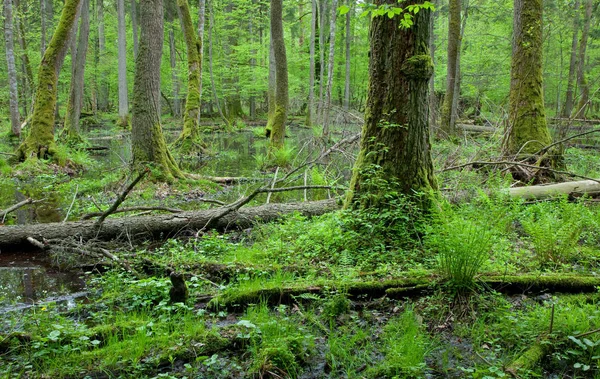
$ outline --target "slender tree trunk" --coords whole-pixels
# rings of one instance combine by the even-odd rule
[[[119,118],[119,126],[126,127],[129,123],[128,89],[127,82],[127,62],[126,39],[125,8],[125,0],[117,0],[118,26],[118,74]]]
[[[448,36],[447,67],[446,90],[441,112],[441,128],[445,131],[447,135],[452,135],[456,132],[452,120],[454,97],[459,95],[455,91],[455,83],[457,79],[457,75],[459,63],[458,58],[459,44],[461,28],[461,0],[449,0],[449,21]]]
[[[562,111],[562,116],[568,118],[572,113],[574,102],[574,83],[577,64],[577,48],[579,29],[580,0],[576,0],[574,8],[573,25],[573,33],[571,49],[569,71],[567,87],[564,107]]]
[[[510,99],[508,127],[503,145],[504,155],[527,154],[535,153],[552,142],[546,123],[543,90],[542,63],[542,0],[515,0],[514,9],[513,54],[512,53]]]
[[[133,44],[134,58],[135,60],[137,57],[139,47],[138,34],[138,30],[137,7],[137,0],[131,0],[131,19]]]
[[[15,19],[18,31],[18,40],[20,48],[20,58],[23,75],[21,92],[23,101],[21,103],[23,111],[22,113],[24,117],[28,116],[30,107],[32,104],[34,81],[33,72],[29,58],[26,38],[25,37],[25,29],[21,14],[26,14],[26,10],[23,5],[17,0],[14,3],[16,8],[20,10]]]
[[[275,50],[273,38],[272,29],[270,33],[269,52],[269,69],[268,76],[267,99],[268,109],[267,120],[267,124],[265,130],[265,135],[269,138],[271,134],[272,130],[272,124],[274,121],[275,112],[276,108],[276,69]]]
[[[180,117],[181,115],[180,88],[179,77],[177,67],[176,54],[175,39],[174,26],[172,23],[169,29],[169,57],[171,72],[172,93],[173,99],[173,117]]]
[[[306,118],[306,123],[309,127],[313,124],[314,108],[315,92],[314,94],[315,78],[315,44],[316,36],[317,14],[317,0],[312,0],[311,3],[312,7],[311,22],[311,31],[309,52],[310,56],[309,71],[309,95]]]
[[[345,79],[344,98],[344,102],[343,106],[344,110],[348,111],[350,102],[350,88],[351,66],[351,42],[352,38],[351,33],[351,11],[346,13],[345,26],[346,48],[345,61]],[[354,0],[348,0],[347,3],[348,7],[352,9],[354,4]]]
[[[201,40],[196,36],[195,29],[192,22],[189,6],[187,0],[178,0],[177,3],[180,11],[182,26],[187,48],[188,72],[188,89],[185,109],[183,130],[178,140],[182,141],[186,139],[194,140],[199,138],[199,117],[201,102],[200,96],[202,51]]]
[[[140,44],[135,66],[132,115],[132,146],[133,164],[135,168],[149,164],[154,166],[153,172],[159,180],[171,181],[184,176],[168,150],[162,131],[160,120],[160,70],[163,41],[163,7],[162,0],[140,0]]]
[[[287,119],[288,105],[288,73],[286,51],[283,30],[282,7],[282,0],[271,0],[271,10],[270,14],[271,30],[271,35],[273,46],[275,59],[276,75],[275,111],[271,128],[270,141],[270,149],[278,149],[284,147],[285,129],[285,123]]]
[[[461,23],[460,36],[458,43],[456,58],[456,72],[454,84],[453,99],[451,110],[450,124],[456,130],[455,126],[458,118],[458,116],[461,82],[461,54],[462,42],[466,28],[466,24],[468,17],[469,4],[468,0],[464,0],[464,10]]]
[[[205,23],[206,0],[199,0],[198,28],[198,38],[200,45],[200,68],[202,65],[204,54],[204,45]],[[200,102],[202,98],[203,85],[202,80],[202,69],[200,69],[199,74],[199,79],[200,83],[199,94]],[[198,123],[199,125],[201,114],[201,110],[198,113]]]
[[[323,136],[328,139],[329,133],[329,122],[333,82],[334,70],[336,26],[337,4],[337,0],[332,0],[330,20],[330,33],[329,48],[328,71],[328,77],[325,98],[325,103],[323,111],[323,116],[322,120],[323,124]]]
[[[104,60],[106,49],[104,17],[104,5],[102,0],[97,0],[97,11],[98,33],[98,48],[99,66],[100,75],[98,85],[98,109],[105,112],[108,111],[109,106],[108,101],[108,89],[106,77],[106,71],[102,64]]]
[[[221,107],[216,88],[213,71],[213,41],[214,19],[214,8],[212,7],[212,3],[210,3],[209,18],[210,16],[209,35],[208,55],[209,61],[209,73],[211,82],[211,86],[214,100],[214,104],[216,105],[218,112],[225,124],[228,129],[230,126],[229,120],[225,116]]]
[[[41,25],[40,46],[41,55],[43,58],[46,48],[46,36],[47,32],[46,19],[46,0],[40,0],[40,13]]]
[[[583,28],[579,48],[577,74],[577,83],[580,95],[575,114],[575,118],[580,119],[584,119],[587,110],[589,106],[589,86],[586,79],[585,70],[586,50],[587,46],[592,14],[593,0],[587,0],[585,6],[585,12]]]
[[[249,119],[254,120],[256,116],[256,101],[255,97],[254,92],[251,92],[249,98]],[[249,62],[251,70],[251,72],[255,72],[256,66],[256,56],[257,52],[256,49],[252,49],[250,52],[251,57]],[[254,20],[252,17],[249,21],[248,26],[249,36],[251,45],[255,43],[254,38]]]
[[[412,197],[416,193],[423,193],[427,196],[437,188],[430,151],[428,112],[428,82],[433,70],[431,58],[428,50],[430,10],[423,9],[414,16],[414,24],[409,28],[400,28],[400,17],[377,16],[371,20],[370,37],[369,85],[365,115],[365,123],[362,130],[361,147],[354,168],[345,207],[358,208],[386,207],[390,189]],[[376,5],[388,4],[392,6],[398,4],[397,0],[375,0]],[[398,6],[403,8],[421,1],[402,1]]]
[[[326,21],[325,23],[326,0],[320,0],[320,4],[319,15],[320,19],[319,34],[319,43],[320,61],[319,84],[319,100],[317,110],[317,123],[322,124],[323,120],[324,89],[325,73],[325,29]]]
[[[68,139],[75,141],[80,140],[79,130],[80,118],[83,102],[85,65],[86,61],[90,28],[89,17],[89,0],[82,0],[82,7],[80,20],[79,35],[75,52],[75,57],[73,63],[73,74],[70,87],[70,94],[65,119],[64,132]]]
[[[38,83],[35,98],[30,133],[17,150],[17,159],[22,160],[33,158],[45,158],[53,156],[56,151],[54,135],[55,107],[56,109],[58,76],[70,43],[70,39],[78,18],[82,0],[67,0],[65,4],[57,27],[42,59],[38,74]]]
[[[435,71],[433,71],[429,83],[429,116],[430,129],[431,131],[436,124],[437,120],[438,104],[437,99],[435,92]],[[430,40],[429,46],[431,59],[435,67],[435,35],[434,31],[435,21],[438,15],[438,9],[437,11],[438,1],[436,0],[433,3],[437,10],[433,12],[430,18],[429,28]]]
[[[15,61],[14,48],[13,21],[13,11],[12,0],[4,0],[4,25],[5,51],[7,63],[7,69],[9,88],[9,103],[11,127],[11,134],[15,136],[20,136],[21,131],[18,98],[19,98],[17,84],[17,73]]]

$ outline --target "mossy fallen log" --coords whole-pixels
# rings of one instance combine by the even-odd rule
[[[242,229],[250,227],[258,221],[267,222],[276,220],[287,214],[297,212],[306,216],[317,216],[340,208],[334,199],[318,201],[280,204],[270,204],[254,207],[246,207],[224,215],[220,208],[196,211],[188,211],[174,214],[116,218],[107,218],[99,228],[92,220],[72,222],[6,226],[0,227],[0,249],[22,248],[30,246],[26,238],[32,237],[39,241],[70,238],[74,237],[85,241],[91,239],[109,240],[121,238],[132,239],[155,237],[163,238],[180,234],[186,230],[216,229],[221,231],[236,229]]]
[[[539,363],[550,351],[552,346],[549,342],[543,343],[543,341],[537,341],[521,355],[508,366],[506,367],[505,371],[509,373],[514,377],[519,377],[519,372],[533,369],[539,367]]]

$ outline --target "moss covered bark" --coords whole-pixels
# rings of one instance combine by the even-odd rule
[[[409,195],[419,192],[429,193],[437,187],[431,159],[428,114],[428,81],[433,71],[433,64],[428,50],[430,10],[421,10],[414,18],[414,25],[409,29],[400,28],[400,17],[375,17],[372,21],[370,33],[370,47],[369,84],[360,152],[356,161],[345,206],[359,208],[376,205],[391,191]],[[379,0],[375,4],[397,4],[396,0]],[[409,5],[419,3],[415,1],[405,1],[399,4],[403,8]]]
[[[153,174],[156,179],[170,182],[177,178],[183,178],[184,174],[179,168],[169,151],[163,135],[160,120],[160,68],[163,40],[155,36],[163,36],[163,11],[162,0],[141,0],[140,5],[140,34],[139,49],[135,67],[132,115],[132,151],[134,167],[148,164],[154,167]]]
[[[201,102],[201,71],[202,49],[201,40],[197,37],[192,21],[188,1],[186,0],[178,0],[177,4],[180,10],[182,25],[187,48],[188,72],[188,90],[185,109],[183,130],[175,144],[185,143],[189,141],[199,142],[199,117]]]
[[[276,149],[283,147],[285,134],[285,124],[287,117],[289,97],[288,90],[288,73],[286,52],[283,33],[282,6],[282,0],[273,0],[271,3],[271,36],[273,44],[275,63],[276,80],[275,101],[275,111],[269,123],[270,129],[270,149]]]
[[[56,151],[54,136],[55,111],[57,100],[57,92],[58,76],[69,45],[69,41],[80,11],[82,0],[66,0],[59,22],[51,40],[43,55],[38,74],[38,83],[34,101],[34,108],[31,120],[31,130],[24,142],[20,145],[17,151],[17,159],[22,160],[33,158],[51,158]]]
[[[533,154],[552,142],[547,126],[544,103],[542,69],[542,0],[515,0],[514,11],[513,54],[512,53],[509,116],[508,131],[503,148],[505,155],[526,154]]]

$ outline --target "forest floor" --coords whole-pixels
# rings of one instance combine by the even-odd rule
[[[37,279],[31,268],[44,254],[2,253],[0,261],[0,377],[49,378],[244,378],[504,378],[600,378],[600,209],[594,199],[586,198],[534,202],[508,198],[503,190],[514,183],[502,170],[465,169],[440,172],[443,168],[477,160],[494,160],[500,150],[500,135],[465,137],[460,141],[435,141],[433,154],[441,190],[450,199],[454,193],[470,193],[469,202],[453,203],[440,199],[433,213],[423,215],[403,198],[391,199],[388,212],[340,211],[309,219],[294,214],[277,223],[258,224],[248,229],[219,233],[212,231],[184,231],[175,238],[150,241],[114,241],[108,249],[128,266],[104,259],[57,253],[45,259],[49,272],[77,273],[81,279],[61,278],[66,285],[56,289],[53,298],[26,299]],[[106,209],[129,182],[126,133],[119,139],[92,131],[88,137],[92,146],[107,146],[108,150],[69,152],[70,163],[65,166],[46,164],[11,165],[0,159],[0,209],[28,197],[45,200],[6,217],[5,224],[76,220],[86,214]],[[253,178],[236,185],[219,185],[206,178],[182,180],[170,186],[146,181],[137,185],[122,206],[164,206],[189,210],[218,206],[204,200],[232,201],[279,176],[313,157],[327,145],[315,137],[319,130],[291,128],[287,149],[277,157],[280,170],[262,169],[267,160],[259,129],[206,136],[216,155],[207,158],[190,155],[177,158],[185,169],[196,174]],[[304,168],[285,185],[346,185],[357,147],[347,147],[324,163]],[[599,157],[593,149],[567,148],[565,157],[569,172],[600,179]],[[312,190],[272,194],[271,202],[303,201],[337,196],[336,190]],[[184,302],[170,303],[170,271],[184,274],[190,297]],[[30,261],[8,276],[8,268],[21,254]],[[260,195],[249,205],[264,204],[267,195]],[[359,130],[355,130],[334,135],[336,141]],[[128,217],[132,214],[116,214],[110,217]],[[0,151],[10,151],[11,147],[5,144]]]

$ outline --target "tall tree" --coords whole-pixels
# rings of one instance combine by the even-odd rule
[[[319,98],[317,110],[317,122],[322,124],[322,118],[324,99],[324,92],[325,70],[325,44],[326,46],[325,36],[326,16],[325,18],[326,6],[326,0],[320,0],[318,18],[319,16],[319,52],[320,58],[319,81]]]
[[[543,15],[542,0],[514,0],[514,6],[513,51],[512,51],[509,117],[503,148],[505,155],[526,154],[532,154],[551,143],[551,138],[547,126],[545,112],[543,90],[542,63],[542,23]]]
[[[79,130],[80,118],[83,102],[85,65],[87,53],[90,29],[89,10],[89,0],[82,0],[82,7],[80,20],[79,35],[74,55],[75,57],[72,66],[73,73],[70,86],[70,92],[65,119],[64,129],[63,133],[66,134],[67,138],[73,141],[77,141],[80,137]]]
[[[11,127],[11,134],[15,136],[20,136],[21,131],[18,98],[19,98],[17,84],[17,73],[15,61],[13,26],[13,13],[12,0],[4,0],[4,26],[5,48],[5,52],[7,63],[9,87],[9,103]]]
[[[585,6],[585,11],[583,28],[581,38],[579,45],[578,63],[577,72],[577,83],[580,94],[576,110],[575,118],[584,119],[589,103],[590,90],[586,79],[585,70],[586,52],[591,21],[593,2],[593,0],[587,0]]]
[[[163,41],[163,7],[162,0],[140,0],[140,34],[139,49],[135,67],[132,114],[132,151],[134,168],[147,164],[153,164],[155,174],[159,180],[171,181],[184,176],[169,151],[163,135],[160,119],[160,70]]]
[[[283,147],[285,134],[285,123],[287,119],[288,105],[289,98],[288,89],[288,75],[287,60],[283,29],[282,0],[271,0],[270,22],[271,24],[271,36],[273,43],[274,56],[275,60],[276,80],[275,105],[275,109],[271,124],[270,143],[270,148],[275,149]]]
[[[109,105],[109,91],[104,64],[106,49],[105,24],[104,17],[104,4],[103,0],[97,0],[97,30],[98,40],[97,51],[100,76],[97,84],[98,88],[97,98],[98,104],[98,109],[105,112],[108,111]]]
[[[577,48],[579,29],[580,0],[576,0],[575,2],[573,20],[573,32],[571,48],[569,70],[564,107],[562,111],[562,117],[570,117],[573,109],[574,101],[574,86],[575,74],[577,63]]]
[[[25,118],[28,115],[33,96],[34,79],[33,72],[30,61],[28,51],[23,18],[23,15],[27,14],[26,7],[27,5],[16,0],[14,2],[17,13],[15,20],[18,32],[18,41],[20,49],[21,71],[23,72],[21,82],[21,92],[23,101],[21,101],[22,110],[22,114]]]
[[[118,32],[118,88],[119,120],[118,122],[120,126],[125,127],[129,124],[128,86],[127,83],[127,62],[126,39],[125,7],[125,0],[117,0]]]
[[[174,117],[181,117],[180,83],[177,64],[177,55],[175,43],[175,27],[173,21],[174,20],[170,20],[169,37],[169,59],[171,71],[171,80],[173,103],[172,109]]]
[[[441,126],[447,135],[454,134],[453,113],[457,111],[453,106],[455,97],[460,96],[455,91],[456,87],[457,75],[459,68],[459,44],[461,29],[461,0],[449,0],[449,17],[448,38],[447,61],[446,94],[445,94],[441,112]]]
[[[63,8],[59,22],[51,40],[47,47],[39,67],[37,88],[35,97],[33,114],[31,120],[31,129],[29,134],[17,151],[17,159],[22,160],[33,158],[45,158],[53,156],[57,150],[54,139],[54,130],[55,112],[57,100],[57,92],[58,76],[68,49],[71,36],[79,15],[82,0],[67,0]]]
[[[328,65],[328,73],[324,107],[322,120],[323,124],[323,136],[328,138],[329,132],[329,121],[330,113],[333,82],[335,50],[335,45],[337,10],[337,0],[332,0],[330,22],[329,54]]]
[[[345,14],[345,40],[346,44],[345,49],[345,78],[344,97],[344,101],[343,106],[345,111],[349,110],[350,98],[350,87],[351,65],[351,42],[352,38],[351,29],[351,13],[350,11]],[[354,0],[347,0],[348,7],[351,9],[354,4]]]
[[[400,28],[402,17],[379,16],[372,19],[369,36],[370,42],[369,82],[364,124],[362,130],[361,147],[354,168],[345,207],[358,208],[385,206],[385,196],[389,195],[390,189],[398,193],[412,195],[416,192],[428,193],[437,188],[430,151],[428,111],[428,82],[433,70],[432,60],[428,51],[430,10],[421,9],[413,18],[414,24],[409,28]],[[405,9],[410,5],[417,4],[421,1],[375,0],[377,6],[401,7]]]
[[[132,30],[133,38],[132,36],[133,41],[134,59],[137,58],[139,42],[138,41],[138,30],[137,7],[137,1],[135,0],[131,0],[131,18]]]
[[[183,130],[178,140],[183,141],[187,139],[194,140],[199,138],[199,117],[201,102],[200,98],[202,49],[201,41],[197,36],[192,21],[189,6],[187,0],[177,0],[177,4],[179,8],[181,20],[187,48],[188,74],[188,89],[185,109]]]
[[[317,0],[311,0],[311,31],[309,49],[309,94],[306,118],[306,123],[309,127],[313,123],[315,95],[314,91],[315,79],[315,43],[316,37],[317,15]]]

